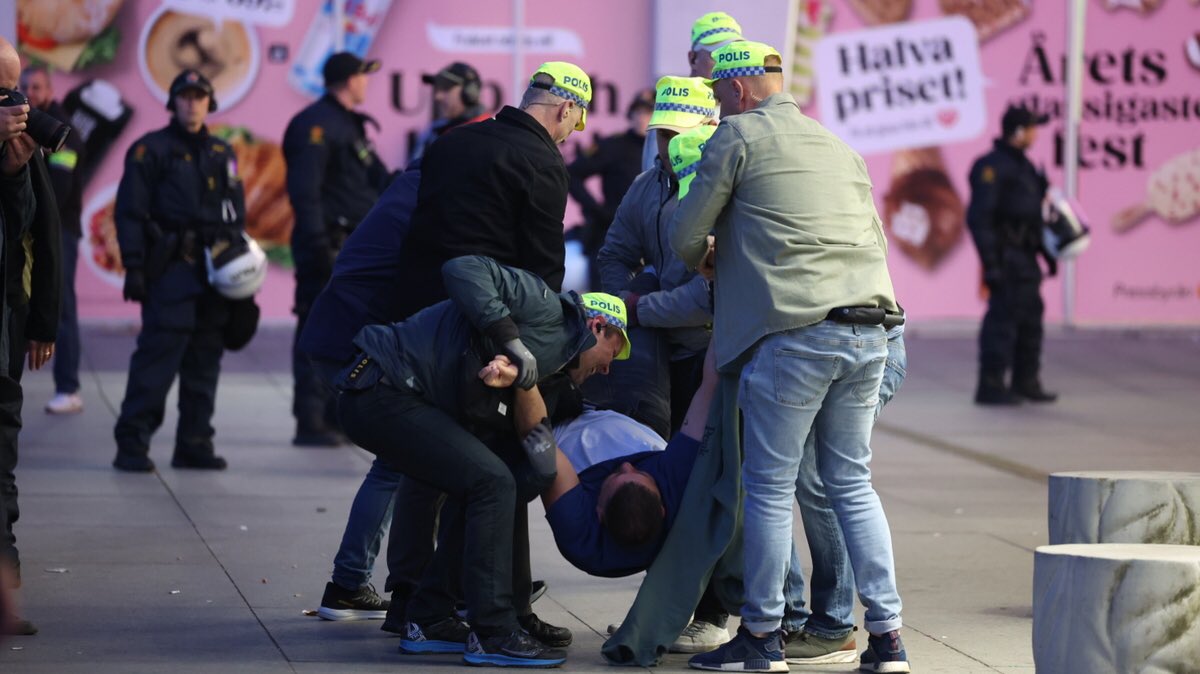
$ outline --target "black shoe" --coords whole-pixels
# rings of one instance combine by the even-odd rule
[[[1014,384],[1013,393],[1032,402],[1043,403],[1047,403],[1056,401],[1058,397],[1057,393],[1045,391],[1039,380],[1033,380],[1027,382]]]
[[[997,388],[980,386],[977,390],[974,400],[976,404],[991,406],[1015,406],[1022,404],[1022,399],[1007,388]]]
[[[292,441],[293,446],[301,447],[322,448],[335,448],[347,443],[345,436],[335,431],[329,430],[298,430]]]
[[[566,652],[558,649],[548,648],[521,629],[509,634],[480,638],[473,630],[469,635],[463,659],[468,665],[543,668],[559,667],[566,661]]]
[[[28,620],[12,617],[7,625],[4,625],[3,634],[13,636],[30,636],[38,634],[38,628]]]
[[[460,653],[464,652],[470,629],[467,624],[456,616],[452,616],[425,626],[414,622],[408,622],[398,650],[407,654]]]
[[[535,580],[531,582],[530,604],[532,604],[542,597],[546,593],[548,586],[544,580]]]
[[[572,643],[573,635],[569,629],[552,625],[544,622],[532,613],[526,616],[518,616],[518,621],[525,632],[547,646],[554,648],[560,648],[568,646]]]
[[[389,633],[402,635],[405,633],[406,621],[406,604],[399,592],[393,591],[391,595],[391,599],[387,608],[386,615],[380,629]]]
[[[222,470],[227,469],[227,463],[225,459],[214,454],[204,455],[192,455],[176,452],[172,458],[171,467],[181,469]]]
[[[133,472],[147,473],[155,471],[155,465],[149,457],[143,454],[134,454],[118,452],[117,456],[112,463],[113,467],[119,470],[127,472]]]
[[[318,613],[319,617],[333,621],[384,619],[391,603],[379,597],[371,584],[355,590],[347,590],[332,582],[327,582]]]

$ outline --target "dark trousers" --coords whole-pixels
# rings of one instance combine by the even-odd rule
[[[75,285],[79,238],[65,228],[62,232],[62,280],[60,314],[53,363],[53,371],[56,393],[76,393],[80,390],[79,369],[81,351]]]
[[[517,487],[509,469],[497,455],[444,412],[415,395],[381,383],[365,390],[341,392],[338,407],[341,424],[353,441],[412,478],[437,488],[463,504],[463,564],[462,583],[474,630],[484,637],[518,630],[513,604],[512,571],[514,516]]]
[[[1040,292],[1040,280],[1030,279],[991,284],[987,312],[983,320],[979,339],[981,378],[1002,383],[1007,372],[1012,369],[1014,383],[1027,382],[1037,379],[1040,368],[1040,359],[1043,337],[1043,321],[1044,307]]]
[[[176,454],[196,456],[212,456],[214,430],[211,424],[223,351],[222,322],[215,316],[223,316],[224,301],[210,290],[194,300],[197,306],[194,327],[189,330],[166,327],[155,319],[156,305],[143,304],[143,326],[130,362],[129,376],[125,396],[114,432],[119,452],[131,455],[144,455],[148,453],[151,436],[162,425],[167,395],[177,374],[179,378],[179,413],[175,449]]]
[[[298,276],[295,294],[295,312],[297,316],[297,324],[292,347],[292,360],[294,383],[293,414],[297,423],[297,432],[321,433],[339,429],[335,397],[307,355],[298,348],[299,337],[304,329],[312,305],[328,281],[328,276]]]
[[[1,310],[7,314],[5,322],[7,329],[0,339],[0,347],[7,353],[7,366],[0,374],[0,563],[9,562],[19,575],[20,564],[12,527],[19,520],[18,494],[15,478],[15,471],[18,461],[18,437],[23,424],[21,416],[23,400],[21,381],[26,353],[25,327],[28,310],[24,307],[13,308],[4,304]]]
[[[707,352],[703,350],[697,354],[677,360],[671,361],[669,365],[670,385],[671,437],[678,432],[693,398],[701,382],[703,371],[703,363]]]

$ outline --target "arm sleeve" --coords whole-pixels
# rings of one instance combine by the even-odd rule
[[[979,254],[982,266],[985,270],[998,268],[1000,263],[999,256],[999,240],[995,225],[1001,178],[999,168],[991,164],[980,161],[973,166],[970,175],[971,196],[967,212],[967,223]]]
[[[618,206],[614,219],[596,256],[602,291],[615,294],[625,289],[644,262],[644,252],[638,235],[639,211],[642,207],[641,201],[644,193],[636,183]]]
[[[134,145],[127,154],[123,174],[119,185],[116,199],[114,217],[123,267],[139,269],[144,266],[147,243],[147,229],[150,222],[151,195],[158,171],[157,156],[144,139]]]
[[[643,295],[638,299],[637,314],[638,321],[642,326],[658,328],[699,327],[711,324],[713,316],[710,310],[708,284],[704,278],[698,274],[686,283],[671,290],[659,291]]]
[[[295,216],[295,222],[291,240],[293,256],[298,270],[318,270],[330,264],[330,239],[322,210],[321,189],[329,156],[328,141],[324,134],[327,130],[311,124],[293,123],[285,132],[284,149],[287,166],[287,191]]]
[[[519,221],[522,225],[519,243],[521,268],[531,272],[543,280],[556,293],[561,291],[565,273],[565,244],[563,218],[565,212],[567,192],[567,174],[560,166],[540,170],[532,178],[527,192],[528,196],[523,213]]]
[[[575,159],[568,167],[570,196],[575,199],[586,216],[593,217],[601,213],[601,206],[587,188],[585,181],[602,170],[602,146],[597,145],[591,153],[580,152]]]
[[[517,336],[515,324],[543,323],[551,320],[559,302],[558,298],[542,280],[527,272],[501,265],[491,258],[480,256],[462,256],[449,261],[442,266],[443,282],[449,297],[475,329],[487,334],[495,340],[503,340]]]
[[[25,335],[27,339],[44,342],[55,342],[60,310],[60,300],[62,280],[61,265],[61,227],[54,193],[51,186],[48,172],[41,157],[37,154],[30,160],[31,180],[37,199],[36,212],[29,236],[27,256],[30,276],[30,294],[29,313]]]
[[[737,130],[728,123],[722,123],[708,142],[689,190],[689,197],[682,200],[673,217],[671,228],[671,245],[689,269],[695,269],[703,259],[707,251],[707,236],[714,228],[717,218],[728,202],[740,178],[745,163],[745,144]]]

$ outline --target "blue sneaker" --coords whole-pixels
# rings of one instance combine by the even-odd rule
[[[711,652],[695,655],[689,661],[689,666],[696,669],[718,671],[741,672],[786,672],[790,671],[786,661],[781,631],[776,631],[762,638],[756,638],[740,625],[734,638]]]
[[[468,665],[485,666],[539,668],[548,668],[561,666],[566,661],[566,651],[549,648],[522,630],[518,630],[509,634],[481,638],[473,630],[469,635],[463,659]]]
[[[869,635],[867,648],[860,656],[860,671],[881,674],[907,674],[911,671],[903,644],[898,629],[881,635]]]
[[[463,653],[471,628],[455,615],[425,626],[410,621],[406,625],[399,648],[402,653],[413,654]]]

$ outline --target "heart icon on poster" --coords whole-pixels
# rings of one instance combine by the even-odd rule
[[[939,111],[937,115],[938,122],[944,127],[948,128],[954,125],[958,119],[958,111],[952,108]]]

